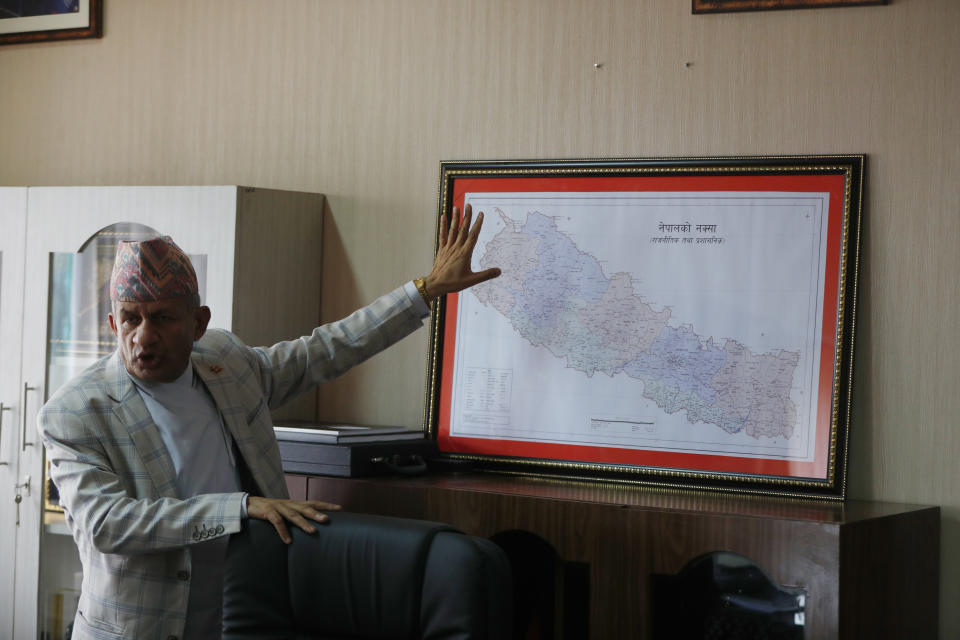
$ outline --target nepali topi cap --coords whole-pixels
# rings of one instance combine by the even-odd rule
[[[198,294],[198,281],[190,259],[174,242],[168,235],[141,241],[121,241],[118,245],[110,283],[110,296],[112,301],[131,302],[149,302]]]

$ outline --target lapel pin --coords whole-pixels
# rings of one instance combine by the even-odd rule
[[[217,374],[221,373],[223,370],[222,366],[216,365],[210,365],[209,369],[212,373]]]

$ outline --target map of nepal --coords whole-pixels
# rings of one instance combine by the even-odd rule
[[[559,230],[554,219],[538,212],[530,212],[522,225],[496,210],[506,226],[488,242],[480,259],[480,267],[500,266],[502,276],[470,289],[478,300],[506,317],[521,337],[533,345],[545,347],[557,358],[566,359],[566,366],[591,376],[599,372],[611,376],[622,373],[643,382],[643,395],[669,414],[685,411],[689,422],[714,424],[730,434],[743,432],[757,439],[761,436],[791,438],[797,423],[797,408],[789,396],[800,353],[782,350],[758,354],[732,339],[722,340],[722,347],[711,337],[704,341],[689,325],[670,326],[671,308],[656,311],[634,292],[631,276],[623,272],[606,277],[597,258],[580,250],[570,237]]]

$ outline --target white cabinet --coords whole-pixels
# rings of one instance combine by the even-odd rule
[[[324,203],[323,195],[229,186],[210,187],[49,187],[0,189],[0,220],[2,349],[0,353],[0,399],[4,404],[0,451],[0,476],[0,597],[0,638],[60,637],[72,619],[70,590],[80,567],[76,549],[55,506],[46,499],[45,455],[36,430],[36,415],[45,400],[68,379],[116,347],[105,320],[109,307],[107,288],[116,244],[121,239],[169,235],[192,257],[200,282],[201,298],[212,310],[211,326],[231,329],[249,344],[269,344],[309,333],[320,319],[321,234]],[[317,419],[316,393],[297,400],[276,417]]]
[[[0,188],[0,639],[13,638],[16,523],[15,485],[19,477],[19,452],[21,417],[19,410],[20,396],[21,335],[23,319],[22,308],[27,190],[23,188]]]

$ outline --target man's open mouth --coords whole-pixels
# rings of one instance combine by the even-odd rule
[[[158,355],[151,353],[142,353],[136,356],[137,362],[145,366],[150,366],[156,363],[159,359]]]

